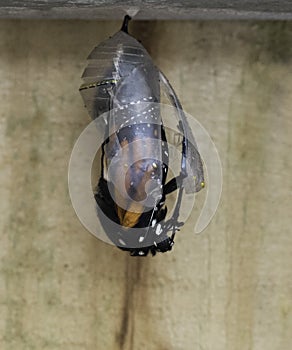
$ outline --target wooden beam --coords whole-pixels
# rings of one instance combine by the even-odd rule
[[[98,19],[102,20],[111,19],[119,19],[124,16],[125,12],[129,11],[132,15],[137,12],[136,19],[160,19],[164,20],[171,19],[278,19],[292,19],[292,2],[289,0],[265,0],[261,1],[257,0],[244,0],[238,1],[234,0],[230,1],[224,0],[184,0],[180,1],[168,0],[154,0],[129,1],[105,0],[37,0],[23,0],[2,0],[0,3],[0,18],[4,18],[69,19]]]

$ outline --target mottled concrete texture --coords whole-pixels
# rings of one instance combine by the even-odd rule
[[[126,0],[122,1],[118,0],[29,0],[2,0],[0,3],[0,17],[5,18],[43,18],[106,19],[119,19],[129,10],[131,14],[138,12],[136,19],[241,19],[292,19],[292,5],[291,0],[202,0]]]
[[[221,204],[215,218],[203,234],[196,236],[192,232],[199,208],[195,209],[193,216],[177,236],[175,248],[171,253],[144,259],[134,258],[96,239],[81,226],[70,204],[67,185],[67,169],[70,153],[77,137],[89,121],[78,92],[86,56],[95,45],[120,27],[120,22],[52,21],[0,21],[0,199],[0,346],[1,350],[199,350],[291,350],[292,304],[291,234],[292,74],[292,22],[142,22],[132,23],[131,29],[143,42],[175,87],[187,112],[197,117],[207,129],[218,147],[223,164],[224,184]]]

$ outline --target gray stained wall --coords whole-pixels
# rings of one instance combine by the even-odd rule
[[[157,64],[169,78],[179,95],[186,111],[195,116],[207,129],[218,147],[223,165],[224,184],[221,202],[216,216],[203,234],[196,236],[192,232],[204,194],[202,193],[192,216],[178,235],[173,252],[146,259],[134,258],[96,239],[83,228],[71,207],[67,185],[67,169],[70,154],[75,141],[89,120],[78,91],[86,56],[94,46],[117,30],[121,22],[51,21],[27,21],[5,20],[0,23],[0,199],[0,336],[1,350],[145,349],[150,350],[289,350],[291,345],[292,307],[291,232],[292,74],[292,22],[133,22],[130,29],[146,46]]]

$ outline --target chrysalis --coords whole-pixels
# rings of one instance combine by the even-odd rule
[[[129,251],[134,256],[145,256],[150,252],[154,255],[158,252],[165,252],[172,249],[175,233],[183,223],[179,221],[179,212],[184,192],[189,193],[199,192],[204,187],[203,166],[193,135],[176,94],[166,78],[156,66],[143,46],[134,38],[128,34],[128,22],[130,17],[126,15],[121,30],[95,48],[88,57],[89,63],[82,76],[84,82],[79,89],[90,116],[94,119],[104,117],[106,127],[101,155],[101,170],[97,187],[94,194],[97,205],[97,213],[104,230],[112,242],[121,249]],[[167,133],[174,136],[179,135],[180,139],[178,143],[180,148],[179,173],[171,179],[168,179],[170,166],[169,148]],[[167,96],[176,113],[176,131],[165,130],[162,114],[162,96]],[[177,190],[177,194],[171,215],[167,218],[166,196]]]

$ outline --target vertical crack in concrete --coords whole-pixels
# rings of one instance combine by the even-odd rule
[[[141,274],[142,264],[146,262],[144,259],[142,262],[141,258],[135,258],[127,256],[126,262],[125,273],[125,278],[124,299],[122,307],[121,316],[121,324],[119,333],[117,335],[117,342],[120,350],[129,349],[134,349],[134,337],[135,317],[136,307],[135,303],[136,299],[136,293],[137,287],[141,281]],[[145,278],[144,274],[142,278]]]

